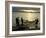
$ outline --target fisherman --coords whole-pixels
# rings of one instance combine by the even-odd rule
[[[36,19],[36,24],[35,22],[36,26],[35,25],[36,29],[38,24],[38,19]]]

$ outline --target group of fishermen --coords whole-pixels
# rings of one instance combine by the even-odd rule
[[[22,17],[20,21],[19,22],[19,17],[17,17],[16,20],[16,27],[17,29],[15,30],[20,29],[18,30],[25,28],[23,27],[19,27],[24,25],[23,22],[24,21]],[[37,28],[38,20],[39,19],[34,20],[36,21],[35,25],[36,24],[35,28]],[[20,23],[21,20],[21,25]]]
[[[20,20],[18,16],[16,19],[16,30],[24,30],[23,23],[23,18],[20,18]]]
[[[19,24],[21,20],[21,24],[22,26],[23,24],[23,19],[22,17],[20,21],[18,16],[16,19],[16,25],[19,26],[20,24]]]

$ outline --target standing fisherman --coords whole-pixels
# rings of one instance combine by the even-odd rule
[[[38,19],[36,19],[36,24],[35,28],[37,28],[38,23]]]
[[[23,25],[23,18],[21,18],[21,25]]]
[[[16,20],[16,28],[19,29],[19,17],[17,17]]]

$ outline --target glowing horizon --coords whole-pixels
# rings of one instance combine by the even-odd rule
[[[19,10],[19,11],[30,12],[40,12],[40,10]]]

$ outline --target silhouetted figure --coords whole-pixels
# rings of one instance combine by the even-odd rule
[[[21,24],[19,30],[24,30],[25,28],[23,24],[23,18],[21,18]]]
[[[21,18],[21,25],[23,25],[23,18]]]
[[[16,20],[16,28],[19,29],[19,17],[17,17]]]
[[[36,19],[36,27],[35,25],[36,29],[38,24],[38,19]]]

